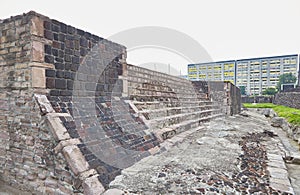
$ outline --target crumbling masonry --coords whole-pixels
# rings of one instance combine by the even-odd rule
[[[192,129],[197,129],[201,123],[224,114],[234,114],[240,112],[239,90],[229,83],[219,83],[217,89],[207,82],[193,83],[184,79],[126,64],[126,51],[125,47],[34,12],[24,14],[0,21],[0,179],[21,189],[32,192],[39,192],[45,194],[101,194],[120,171],[147,156],[164,150],[160,143],[176,134]],[[211,100],[217,100],[217,104],[213,104]]]

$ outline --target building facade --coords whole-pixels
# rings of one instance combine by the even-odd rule
[[[213,62],[208,63],[192,64],[188,64],[188,77],[190,80],[199,81],[229,81],[235,84],[235,63],[234,59],[229,61]]]
[[[275,56],[269,57],[255,58],[245,59],[226,61],[196,64],[192,64],[188,65],[188,76],[190,80],[225,81],[230,81],[239,87],[244,87],[247,95],[261,95],[264,90],[271,87],[276,87],[279,80],[279,76],[285,73],[291,73],[298,78],[298,86],[300,78],[299,67],[299,61],[298,54],[294,55]]]

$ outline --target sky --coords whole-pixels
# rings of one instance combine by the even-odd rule
[[[56,0],[46,1],[28,0],[24,1],[10,0],[0,4],[0,19],[29,12],[31,10],[100,36],[125,45],[128,49],[127,62],[132,64],[149,67],[152,63],[155,70],[164,65],[170,70],[175,70],[180,74],[187,74],[187,64],[214,61],[259,57],[300,53],[300,0],[248,0],[188,0],[184,1],[170,0],[153,0],[149,1],[143,0],[121,0],[93,1],[89,0],[81,1],[70,1]],[[132,33],[128,37],[121,36],[128,32]],[[158,30],[152,32],[148,27]],[[134,42],[140,37],[141,42]]]

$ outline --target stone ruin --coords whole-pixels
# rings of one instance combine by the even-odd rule
[[[145,157],[159,152],[164,151],[163,142],[176,134],[201,127],[201,123],[226,114],[235,114],[240,112],[240,94],[238,89],[229,82],[191,82],[185,79],[153,71],[126,63],[126,48],[118,44],[34,12],[30,12],[0,21],[0,179],[17,188],[27,191],[48,194],[100,194],[105,191],[109,183],[125,168]]]

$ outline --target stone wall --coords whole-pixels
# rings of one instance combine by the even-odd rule
[[[127,48],[89,33],[33,12],[25,14],[1,21],[0,26],[1,39],[0,44],[0,66],[1,70],[0,81],[0,132],[1,142],[0,151],[1,155],[0,160],[1,165],[0,172],[1,179],[25,190],[41,192],[47,194],[71,194],[75,193],[100,194],[108,184],[122,169],[131,165],[142,158],[151,154],[151,150],[159,145],[158,141],[154,134],[146,131],[148,129],[141,119],[136,115],[128,102],[128,98],[123,96],[123,80],[118,78],[123,74]]]
[[[214,107],[208,98],[206,93],[195,90],[193,83],[185,79],[158,72],[127,64],[124,67],[123,74],[121,78],[123,81],[123,96],[128,96],[129,99],[136,113],[146,125],[149,129],[145,132],[154,133],[161,142],[172,137],[176,134],[194,130],[201,127],[201,123],[208,121],[221,115],[218,108]]]
[[[241,96],[239,88],[238,88],[231,83],[229,82],[209,81],[210,82],[202,81],[193,81],[193,84],[196,90],[196,91],[200,91],[206,93],[213,103],[215,105],[220,108],[222,113],[229,115],[232,115],[237,114],[241,112]]]
[[[106,187],[115,176],[119,174],[121,169],[129,166],[143,157],[151,154],[146,151],[154,147],[159,144],[154,135],[143,133],[147,128],[140,120],[131,113],[129,104],[126,101],[126,97],[122,97],[123,83],[119,76],[123,74],[123,66],[126,56],[126,48],[120,45],[75,28],[54,20],[44,20],[44,36],[49,42],[44,45],[45,59],[46,63],[54,64],[55,69],[46,69],[46,88],[50,90],[48,98],[55,111],[59,113],[67,113],[71,116],[66,118],[61,117],[63,124],[72,138],[76,139],[80,138],[83,141],[78,146],[83,154],[91,169],[95,169],[99,175],[99,180]]]
[[[30,13],[9,18],[0,22],[0,93],[0,179],[3,180],[16,187],[33,192],[36,191],[46,194],[52,194],[56,193],[67,194],[72,194],[74,185],[75,178],[64,158],[61,152],[53,156],[53,150],[57,143],[52,137],[52,133],[48,129],[46,122],[46,118],[40,114],[40,109],[34,97],[34,93],[47,93],[44,89],[45,85],[43,71],[44,67],[52,67],[41,62],[43,57],[40,52],[41,46],[40,42],[45,42],[41,36],[43,33],[38,26],[38,22],[39,15],[31,11]]]
[[[242,96],[242,103],[271,103],[273,102],[274,96]]]
[[[276,104],[290,107],[300,109],[300,92],[281,92],[276,94],[274,100],[274,104]]]
[[[201,123],[221,115],[219,109],[214,107],[208,97],[209,92],[212,97],[216,97],[216,90],[211,90],[208,85],[202,86],[203,91],[197,90],[191,82],[184,79],[126,64],[126,51],[125,47],[34,12],[25,14],[0,21],[0,126],[0,179],[19,188],[32,192],[37,192],[45,194],[101,194],[120,171],[145,157],[161,150],[160,143],[175,133],[179,133],[191,129],[197,129]],[[226,97],[226,105],[222,104],[222,109],[232,115],[238,108],[238,92],[230,85],[221,83],[221,98]],[[147,109],[154,107],[151,112]]]

